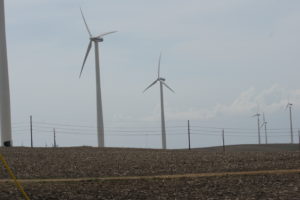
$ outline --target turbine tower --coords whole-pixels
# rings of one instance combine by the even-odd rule
[[[167,88],[171,91],[175,93],[173,89],[172,89],[165,83],[166,79],[161,77],[160,74],[160,67],[161,59],[161,55],[160,53],[158,64],[158,78],[143,91],[144,92],[150,88],[158,82],[160,83],[160,92],[161,110],[161,123],[162,141],[162,148],[164,149],[168,148],[166,146],[166,133],[165,122],[164,105],[163,87],[164,85]]]
[[[286,109],[289,108],[290,122],[290,128],[291,140],[292,145],[293,143],[293,131],[292,116],[292,108],[293,104],[292,103],[288,103],[286,106]]]
[[[263,122],[261,126],[262,127],[264,127],[265,135],[265,144],[268,144],[268,140],[267,129],[267,123],[265,119],[265,115],[263,112]]]
[[[5,23],[5,17],[4,0],[0,0],[0,55],[0,117],[1,139],[1,146],[5,146],[7,147],[12,146],[11,124],[10,98],[9,83],[8,67],[7,54],[6,42]]]
[[[257,117],[257,121],[258,131],[258,144],[261,144],[260,127],[260,113],[258,113],[252,116],[253,117]]]
[[[93,42],[94,43],[95,51],[95,63],[96,83],[96,89],[97,119],[97,129],[98,143],[98,147],[103,147],[105,146],[104,139],[104,127],[103,116],[102,103],[100,79],[100,71],[99,50],[99,42],[103,42],[104,41],[103,36],[114,33],[117,31],[113,31],[101,34],[97,36],[93,36],[88,26],[82,10],[83,9],[80,9],[83,20],[88,33],[90,37],[89,39],[90,41],[88,45],[87,51],[85,55],[84,59],[80,73],[79,78],[81,77],[86,61],[92,47]]]

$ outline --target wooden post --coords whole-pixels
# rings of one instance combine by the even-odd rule
[[[33,146],[33,131],[32,120],[32,116],[30,116],[30,128],[31,142],[31,149]]]
[[[300,130],[298,130],[299,143],[299,152],[300,150]]]
[[[191,146],[190,137],[190,122],[188,119],[188,140],[189,150],[191,150]]]
[[[145,137],[146,141],[145,142],[145,147],[147,150],[148,146],[148,134],[146,134]]]
[[[293,131],[292,116],[292,104],[291,103],[287,104],[289,105],[290,117],[290,126],[291,140],[291,144],[293,144]]]
[[[53,131],[54,135],[54,147],[57,147],[56,142],[56,131],[54,127]]]

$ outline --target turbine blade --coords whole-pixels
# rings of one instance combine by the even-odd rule
[[[289,102],[286,106],[285,110],[287,110],[288,106],[289,108],[290,103]]]
[[[80,7],[81,14],[85,25],[89,35],[90,35],[91,38],[92,36],[91,32],[87,24],[85,17],[81,8]]]
[[[79,79],[81,77],[83,70],[84,66],[88,56],[92,46],[92,41],[90,41],[88,46],[87,51],[85,55],[85,56],[82,67],[80,72]]]
[[[155,85],[158,80],[156,80],[146,88],[143,92],[143,93],[154,85]]]
[[[160,53],[158,65],[158,78],[160,78],[160,71],[161,57],[162,53]]]
[[[112,32],[108,32],[101,34],[95,38],[101,38],[106,35],[111,34],[116,32],[118,31],[110,31]]]
[[[174,93],[176,92],[172,89],[171,90],[171,86],[170,88],[165,82],[162,82],[163,84],[164,85],[171,91]]]

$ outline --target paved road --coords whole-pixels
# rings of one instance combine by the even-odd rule
[[[132,180],[159,179],[167,179],[188,178],[193,178],[210,177],[231,176],[252,175],[257,175],[278,174],[285,174],[300,173],[300,169],[285,169],[283,170],[270,170],[252,171],[230,172],[205,173],[189,174],[166,175],[141,176],[134,176],[112,177],[101,177],[79,178],[72,178],[50,179],[18,179],[19,182],[24,183],[45,182],[71,182],[92,181],[100,181],[121,180]],[[1,179],[0,183],[8,182],[12,182],[12,180],[8,179]]]

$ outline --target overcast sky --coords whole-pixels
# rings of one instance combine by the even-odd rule
[[[295,137],[300,123],[300,89],[299,85],[300,63],[300,0],[191,0],[187,1],[179,0],[150,1],[132,0],[122,1],[100,0],[25,0],[6,0],[6,23],[14,145],[29,145],[29,116],[33,114],[34,124],[34,143],[38,146],[52,145],[52,127],[57,129],[57,138],[59,146],[84,145],[96,146],[96,110],[94,52],[89,56],[82,78],[78,78],[84,55],[89,41],[89,37],[82,21],[79,8],[81,5],[93,35],[117,29],[117,33],[107,36],[100,47],[102,93],[107,146],[160,147],[160,106],[158,85],[143,93],[144,89],[156,79],[158,55],[162,51],[161,74],[176,93],[165,90],[165,101],[168,148],[186,148],[186,128],[187,120],[191,120],[192,130],[192,146],[197,147],[203,146],[220,145],[219,129],[210,128],[225,128],[228,143],[257,143],[256,119],[250,117],[258,111],[265,113],[270,131],[269,142],[289,142],[289,112],[284,110],[289,98],[294,105],[293,110]]]

